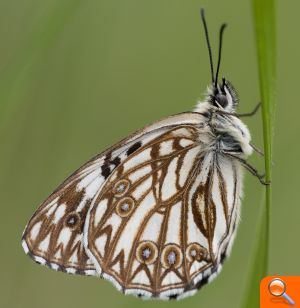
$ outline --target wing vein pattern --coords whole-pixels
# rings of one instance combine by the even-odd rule
[[[120,290],[127,294],[165,299],[180,298],[191,295],[217,275],[220,271],[224,260],[230,251],[238,222],[241,193],[241,180],[242,176],[239,164],[225,155],[212,150],[214,138],[208,125],[206,116],[199,113],[185,113],[164,119],[138,131],[92,159],[76,171],[55,190],[39,207],[27,225],[23,234],[22,243],[25,252],[37,262],[55,269],[75,274],[98,275],[111,281]]]

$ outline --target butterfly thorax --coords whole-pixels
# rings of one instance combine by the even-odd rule
[[[218,85],[217,88],[213,85],[208,88],[207,95],[204,101],[199,101],[194,111],[205,115],[207,119],[206,124],[210,137],[208,144],[209,149],[222,154],[233,154],[242,158],[246,158],[251,155],[253,150],[250,144],[251,138],[250,133],[247,127],[238,117],[234,115],[238,102],[237,95],[232,85],[227,81],[223,81],[223,85]]]

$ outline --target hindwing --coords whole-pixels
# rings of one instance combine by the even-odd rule
[[[181,125],[168,129],[150,142],[144,144],[117,166],[96,196],[89,210],[85,224],[84,243],[87,252],[101,275],[114,283],[116,287],[125,293],[149,297],[169,298],[190,295],[218,273],[234,233],[238,215],[240,188],[240,171],[235,162],[221,155],[216,155],[208,149],[206,132],[195,125]]]
[[[23,234],[22,241],[22,245],[26,253],[33,258],[36,262],[50,267],[56,270],[61,270],[70,273],[74,273],[92,275],[96,274],[94,265],[89,259],[85,252],[82,242],[83,227],[89,207],[94,196],[103,183],[105,179],[101,172],[101,168],[104,164],[103,158],[95,158],[77,171],[69,178],[49,197],[41,204],[30,220]]]

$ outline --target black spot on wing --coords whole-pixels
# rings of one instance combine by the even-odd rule
[[[208,285],[209,280],[209,276],[206,277],[202,279],[202,280],[198,282],[196,286],[197,286],[197,289],[199,289],[206,285],[207,283]]]
[[[76,274],[81,275],[85,275],[85,271],[82,269],[77,269],[76,272]]]
[[[120,157],[116,156],[116,157],[112,159],[112,157],[111,153],[108,153],[105,158],[104,160],[104,164],[101,167],[101,173],[104,178],[107,179],[112,172],[116,167],[120,165],[121,161]],[[129,147],[126,153],[127,155],[128,156],[135,152],[137,150],[142,146],[142,141],[141,143],[140,141],[135,143],[130,147]]]
[[[171,295],[168,297],[170,301],[171,300],[176,300],[178,296],[178,294],[175,294]]]
[[[121,161],[119,157],[118,156],[114,158],[111,162],[114,166],[115,165],[116,168],[120,163]]]
[[[104,159],[105,164],[106,163],[109,163],[110,159],[111,159],[112,153],[110,152],[108,153],[107,153]]]
[[[107,156],[104,161],[104,163],[101,167],[101,173],[104,178],[107,179],[108,177],[117,166],[121,163],[121,159],[118,156],[116,157],[112,160],[110,160],[111,156]]]
[[[227,256],[226,254],[226,250],[221,254],[220,263],[223,264]]]
[[[107,153],[107,154],[104,159],[104,163],[101,167],[101,174],[106,180],[107,178],[110,174],[111,173],[110,166],[111,153]]]
[[[127,152],[127,156],[131,155],[133,153],[137,150],[142,146],[142,144],[140,141],[135,143],[127,150],[126,154]]]
[[[104,178],[107,179],[111,172],[109,165],[106,163],[104,163],[101,167],[101,173]]]

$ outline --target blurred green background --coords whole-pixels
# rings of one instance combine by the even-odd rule
[[[205,7],[215,56],[217,52],[217,35],[220,24],[226,20],[230,26],[226,30],[221,74],[231,80],[240,93],[240,112],[250,111],[259,100],[258,78],[251,1],[154,0],[150,1],[126,0],[22,0],[0,0],[0,134],[1,142],[0,161],[1,213],[0,236],[1,243],[0,306],[5,307],[158,307],[240,307],[253,257],[257,223],[263,198],[263,188],[255,178],[247,174],[245,180],[245,194],[240,227],[233,251],[220,276],[211,284],[192,297],[180,302],[142,301],[131,296],[124,297],[109,282],[91,277],[74,276],[53,271],[37,265],[24,254],[20,244],[20,237],[28,220],[40,202],[44,200],[60,182],[89,158],[138,128],[165,116],[192,109],[205,90],[210,80],[208,58],[202,27],[199,18],[199,7]],[[275,133],[273,195],[271,230],[270,274],[300,274],[299,261],[300,206],[299,197],[299,120],[300,104],[297,98],[300,44],[298,36],[300,3],[295,0],[278,1],[278,100]],[[247,120],[255,144],[262,147],[262,128],[260,114]],[[262,171],[264,161],[255,155],[249,160]]]

